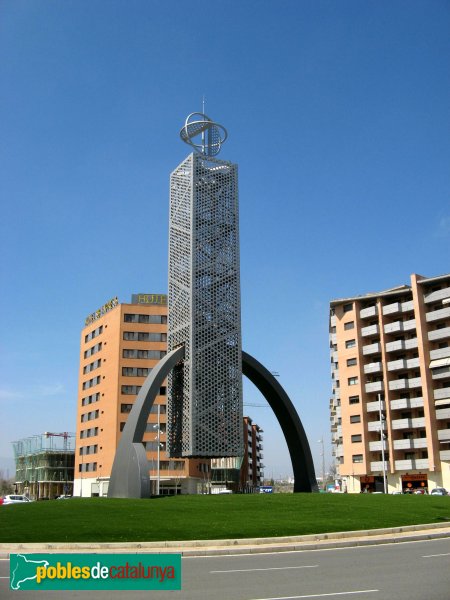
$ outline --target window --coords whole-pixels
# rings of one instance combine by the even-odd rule
[[[101,359],[99,359],[85,366],[83,370],[83,374],[89,373],[90,372],[100,367],[101,365]]]
[[[353,385],[357,385],[359,380],[358,381],[358,377],[351,377],[349,378],[348,379],[348,384],[349,386]]]
[[[122,375],[124,376],[143,377],[147,377],[149,373],[150,373],[152,369],[147,368],[129,367],[123,367],[122,370]]]
[[[351,359],[347,359],[347,367],[354,366],[358,365],[357,364],[357,359],[355,358],[349,358]]]
[[[99,417],[99,410],[95,410],[81,415],[81,423],[96,419]]]
[[[103,326],[101,326],[97,328],[90,333],[85,336],[85,343],[93,339],[102,333],[103,329]]]
[[[359,396],[350,396],[349,399],[349,404],[359,404],[360,400]]]
[[[354,454],[356,455],[352,455],[352,462],[355,463],[362,463],[363,461],[363,455],[361,454]]]
[[[82,406],[85,406],[99,401],[100,399],[100,393],[96,393],[82,398]]]
[[[94,454],[98,452],[98,445],[96,444],[94,445],[88,446],[84,446],[79,448],[79,455],[82,456],[88,455],[90,454]]]
[[[121,406],[121,413],[130,413],[132,409],[133,405],[134,404],[126,404],[122,403]]]
[[[144,359],[154,359],[159,360],[166,355],[166,351],[154,350],[149,350],[127,349],[123,349],[123,358]]]
[[[126,422],[120,422],[120,432],[122,432],[125,426]]]
[[[134,341],[157,342],[163,342],[167,341],[167,333],[140,332],[136,332],[126,331],[123,334],[123,340]]]
[[[97,470],[97,463],[95,462],[91,463],[83,463],[79,464],[79,472],[92,472]]]
[[[355,423],[360,423],[361,421],[361,416],[359,415],[351,415],[350,418],[350,423],[354,424]]]
[[[343,311],[344,313],[351,312],[353,309],[353,303],[347,303],[343,305]]]
[[[349,321],[351,322],[344,323],[344,330],[349,330],[354,329],[355,325],[354,321]]]
[[[94,386],[100,383],[100,376],[98,376],[94,378],[89,380],[90,381],[83,382],[82,389],[84,390]]]
[[[163,387],[160,387],[159,395],[165,395],[167,394],[167,390],[166,386],[161,386]]]
[[[126,313],[124,316],[124,322],[140,323],[153,324],[167,324],[167,317],[164,315],[157,315],[135,314],[130,314]]]
[[[345,348],[348,349],[356,347],[356,340],[354,339],[350,339],[352,340],[347,340],[345,343]]]
[[[97,436],[98,434],[98,427],[80,431],[80,439],[88,438],[90,437]]]
[[[362,435],[360,434],[356,434],[358,435],[352,435],[351,438],[351,442],[353,443],[357,443],[362,442]]]
[[[131,385],[124,385],[122,386],[121,387],[121,393],[124,395],[136,395],[140,392],[141,386]]]
[[[93,355],[98,352],[102,349],[102,343],[100,342],[84,352],[84,358],[87,358]]]
[[[335,334],[336,332],[336,326],[332,326],[331,328],[330,326],[330,332],[331,334]]]

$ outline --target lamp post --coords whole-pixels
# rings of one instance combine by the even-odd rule
[[[385,443],[384,424],[384,417],[382,413],[382,407],[381,394],[378,394],[379,408],[380,433],[381,446],[382,458],[383,485],[383,490],[386,495],[387,491],[386,467],[385,461],[385,452],[384,447]]]
[[[324,440],[323,435],[322,438],[317,442],[321,444],[322,448],[321,456],[322,458],[322,486],[324,490],[326,489],[325,474],[325,455],[324,444]]]
[[[153,427],[157,429],[156,439],[157,443],[157,476],[156,495],[159,496],[160,492],[160,450],[161,444],[160,437],[162,433],[160,426],[160,406],[158,403],[157,408],[157,424]]]

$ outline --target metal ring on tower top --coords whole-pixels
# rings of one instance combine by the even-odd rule
[[[207,156],[216,156],[220,151],[222,145],[226,140],[228,136],[226,129],[221,125],[214,122],[204,113],[194,112],[189,115],[186,119],[184,127],[180,130],[180,136],[183,141],[202,153]],[[193,140],[201,134],[201,139]],[[195,119],[192,117],[200,117]]]

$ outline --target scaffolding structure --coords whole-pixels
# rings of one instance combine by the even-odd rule
[[[62,495],[72,495],[73,489],[75,450],[75,434],[66,432],[60,433],[44,432],[46,433],[36,435],[17,441],[13,442],[14,455],[16,466],[16,479],[15,483],[16,493],[24,494],[35,500],[52,499]]]

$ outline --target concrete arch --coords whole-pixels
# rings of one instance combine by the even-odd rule
[[[292,463],[294,478],[294,492],[309,492],[318,491],[318,487],[310,447],[303,427],[299,417],[293,405],[286,392],[272,374],[260,363],[248,353],[242,352],[242,361],[243,373],[261,392],[271,407],[281,427],[286,440]]]
[[[173,350],[158,362],[146,379],[138,395],[125,425],[115,456],[108,489],[108,498],[149,498],[151,493],[149,473],[150,467],[142,441],[150,412],[160,388],[165,379],[173,367],[184,358],[185,351],[183,346]]]
[[[162,384],[169,373],[184,357],[184,347],[179,347],[166,355],[150,373],[140,391],[130,413],[119,443],[112,468],[108,490],[108,498],[149,498],[151,493],[149,473],[150,467],[142,441],[151,409]],[[274,412],[285,436],[292,463],[294,478],[294,492],[307,492],[318,491],[311,453],[307,438],[295,408],[283,388],[268,370],[249,354],[242,352],[242,363],[243,373],[262,393]]]

